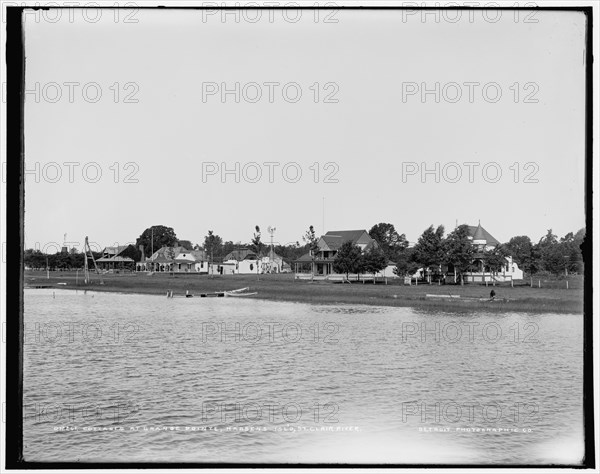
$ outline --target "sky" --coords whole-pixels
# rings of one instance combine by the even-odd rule
[[[585,115],[585,16],[576,12],[536,12],[533,24],[504,10],[497,21],[478,12],[458,18],[411,15],[401,11],[347,10],[315,13],[304,9],[295,22],[293,12],[269,11],[225,14],[187,10],[138,10],[133,12],[102,10],[99,18],[85,18],[81,10],[63,10],[62,17],[26,17],[25,195],[25,244],[50,251],[65,240],[80,248],[86,235],[96,247],[130,243],[152,224],[173,227],[179,238],[202,244],[209,228],[226,240],[248,242],[258,224],[268,242],[267,226],[275,227],[273,241],[283,244],[299,241],[311,224],[319,235],[329,230],[368,229],[380,222],[390,222],[413,243],[428,226],[443,224],[449,233],[458,224],[482,225],[502,243],[519,234],[538,240],[551,228],[559,237],[584,227]]]

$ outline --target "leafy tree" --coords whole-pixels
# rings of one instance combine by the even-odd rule
[[[316,254],[319,248],[318,245],[318,239],[315,232],[314,228],[311,224],[308,230],[302,238],[309,250],[312,260],[311,268],[311,272],[314,276],[314,262]]]
[[[224,242],[221,250],[222,256],[223,257],[224,257],[236,249],[236,244],[235,244],[231,241],[228,241]],[[238,247],[242,244],[238,242],[237,246]]]
[[[584,271],[583,252],[583,247],[582,247],[585,237],[585,229],[581,229],[575,233],[569,233],[564,237],[560,239],[560,244],[563,255],[565,259],[565,271],[570,272],[580,273]]]
[[[360,273],[362,262],[362,253],[360,248],[352,243],[352,241],[347,241],[342,244],[336,254],[333,264],[334,271],[338,273],[345,273],[348,279],[349,273]]]
[[[46,255],[39,250],[27,249],[24,253],[24,262],[25,266],[34,269],[45,269],[46,265]]]
[[[314,252],[318,250],[318,239],[315,232],[314,227],[311,225],[302,238],[306,245],[308,245],[310,252]]]
[[[539,253],[540,266],[542,270],[550,273],[559,274],[564,271],[565,263],[565,258],[563,255],[563,251],[556,235],[552,234],[552,229],[549,229],[544,237],[541,238],[537,245],[537,249]]]
[[[121,256],[130,258],[136,262],[140,261],[141,259],[141,253],[135,246],[131,245],[129,245],[121,254]],[[82,256],[82,260],[83,262],[83,258]]]
[[[469,233],[468,226],[463,224],[450,233],[444,242],[444,255],[443,259],[445,263],[453,265],[456,271],[462,285],[464,281],[462,274],[469,269],[469,265],[473,262],[474,250],[469,237]]]
[[[193,244],[188,240],[179,240],[178,242],[178,246],[180,246],[189,251],[193,250]]]
[[[489,268],[492,273],[496,273],[502,271],[507,262],[505,257],[508,256],[508,252],[506,248],[502,245],[498,245],[490,250],[484,250],[483,254],[483,258],[485,263]]]
[[[414,248],[414,258],[421,266],[429,272],[431,272],[432,267],[439,267],[444,258],[444,248],[443,244],[444,226],[440,225],[434,230],[433,224],[423,232]]]
[[[415,260],[415,256],[414,247],[412,248],[407,248],[401,252],[398,253],[396,261],[396,267],[395,271],[396,275],[401,276],[412,276],[420,267],[419,263]]]
[[[223,242],[222,238],[211,230],[209,230],[206,236],[205,235],[203,248],[210,257],[212,262],[214,255],[218,256],[222,254],[223,250]]]
[[[543,237],[540,239],[539,244],[542,248],[547,247],[549,247],[559,242],[558,241],[557,236],[552,233],[552,229],[548,229],[547,234]]]
[[[375,225],[370,229],[369,234],[379,245],[388,258],[394,260],[400,252],[408,247],[408,242],[404,234],[398,234],[393,224],[387,223],[380,223]]]
[[[302,246],[298,241],[294,244],[282,245],[274,245],[274,252],[280,256],[286,261],[290,262],[296,260],[303,255],[306,251],[306,246]]]
[[[257,277],[260,272],[260,259],[262,256],[262,249],[264,248],[264,244],[261,239],[261,234],[260,227],[256,224],[254,233],[253,238],[251,242],[251,248],[255,253],[257,257]]]
[[[152,250],[156,251],[164,246],[171,247],[177,245],[177,238],[173,228],[160,225],[147,228],[137,239],[135,246],[138,250],[140,245],[144,245],[144,252],[147,258],[152,255]]]
[[[515,236],[510,239],[508,243],[504,245],[507,255],[511,256],[521,269],[529,273],[534,273],[530,270],[535,269],[534,259],[533,251],[533,244],[528,236]]]
[[[368,251],[363,254],[359,272],[370,273],[374,274],[384,269],[387,265],[388,259],[386,255],[383,250],[378,247],[374,246]]]

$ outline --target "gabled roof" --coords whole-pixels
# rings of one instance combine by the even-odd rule
[[[368,233],[364,230],[353,230],[331,231],[327,232],[323,237],[337,237],[341,238],[344,242],[348,241],[352,241],[354,243],[360,239],[363,235]]]
[[[470,236],[475,240],[485,240],[487,245],[498,245],[501,243],[496,239],[479,224],[478,226],[468,226],[468,231]]]
[[[263,257],[268,258],[272,261],[278,260],[282,260],[283,262],[283,257],[282,257],[275,252],[273,250],[269,249],[269,252]]]
[[[224,261],[230,260],[234,260],[241,261],[247,259],[256,260],[256,254],[249,249],[239,249],[231,252],[224,257]]]
[[[129,247],[131,244],[130,245],[114,246],[109,247],[105,247],[102,253],[107,253],[111,255],[118,255]]]
[[[158,263],[172,262],[176,255],[182,252],[190,252],[184,249],[181,245],[176,247],[163,247],[154,252],[155,253],[147,259]]]
[[[112,256],[114,257],[103,257],[96,260],[96,261],[100,263],[117,262],[134,262],[134,260],[128,257],[116,256]]]
[[[319,243],[321,243],[320,248],[323,250],[337,250],[344,242],[350,241],[355,244],[362,239],[364,243],[370,246],[374,241],[365,230],[345,230],[341,231],[330,231],[320,237]]]
[[[183,250],[176,255],[175,260],[180,261],[191,262],[202,261],[207,260],[206,253],[202,250],[192,250],[194,251],[187,250]]]
[[[313,261],[313,257],[310,254],[310,252],[303,255],[294,262],[304,263],[308,263]]]

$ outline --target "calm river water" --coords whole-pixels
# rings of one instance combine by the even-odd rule
[[[141,462],[442,463],[579,463],[583,454],[582,363],[582,315],[504,313],[500,314],[440,312],[406,308],[309,305],[236,298],[204,299],[25,289],[24,458],[33,461]]]

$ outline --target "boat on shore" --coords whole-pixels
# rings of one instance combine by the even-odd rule
[[[192,294],[187,291],[185,295],[173,295],[172,291],[167,291],[167,298],[177,298],[181,297],[186,298],[198,297],[203,298],[235,297],[240,297],[253,296],[259,293],[255,292],[248,292],[249,287],[246,287],[234,290],[222,291],[209,292],[196,294]]]
[[[504,298],[492,298],[488,297],[486,298],[472,297],[457,295],[447,294],[449,295],[439,294],[426,294],[425,296],[426,298],[437,299],[437,298],[444,299],[457,299],[461,301],[472,302],[478,301],[481,302],[507,302],[511,300]]]
[[[249,288],[249,287],[239,289],[235,290],[226,291],[225,294],[228,297],[241,297],[252,296],[258,294],[257,292],[248,292]]]

